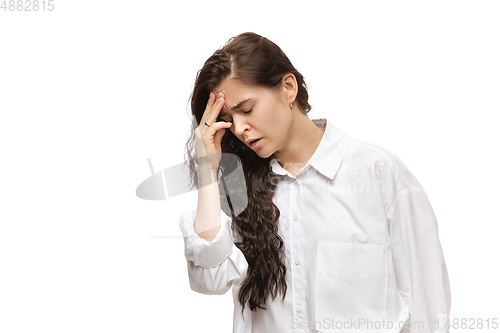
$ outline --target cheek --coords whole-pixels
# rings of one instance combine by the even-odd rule
[[[278,111],[277,110],[273,110],[266,115],[266,119],[263,120],[262,123],[264,127],[264,130],[273,132],[277,131],[279,132],[285,116]]]

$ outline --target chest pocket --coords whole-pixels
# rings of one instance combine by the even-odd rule
[[[386,316],[388,275],[388,250],[386,245],[381,245],[319,241],[317,245],[315,284],[315,318],[317,329],[321,332],[353,332],[353,328],[358,332],[375,332],[377,326],[368,326],[369,321],[381,323]],[[341,328],[338,320],[344,324]],[[365,324],[361,325],[364,319]],[[351,326],[356,323],[356,327]]]

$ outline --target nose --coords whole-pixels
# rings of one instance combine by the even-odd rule
[[[238,137],[242,138],[245,131],[248,131],[250,127],[248,123],[243,119],[235,115],[234,117],[233,115],[233,121],[234,134]]]

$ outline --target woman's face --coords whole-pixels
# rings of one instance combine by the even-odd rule
[[[225,98],[225,103],[219,114],[218,120],[222,120],[232,122],[231,131],[235,136],[252,149],[262,158],[267,158],[283,147],[287,141],[289,130],[292,124],[292,111],[289,105],[288,97],[289,91],[283,87],[276,91],[266,88],[247,85],[236,79],[228,78],[213,92],[217,93],[222,92]],[[257,146],[253,146],[247,139],[262,138]]]

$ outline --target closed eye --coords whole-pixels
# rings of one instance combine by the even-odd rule
[[[249,110],[242,113],[249,114],[253,111],[253,108],[252,108]],[[225,120],[223,119],[219,116],[217,119],[217,121],[231,121],[229,120]]]

